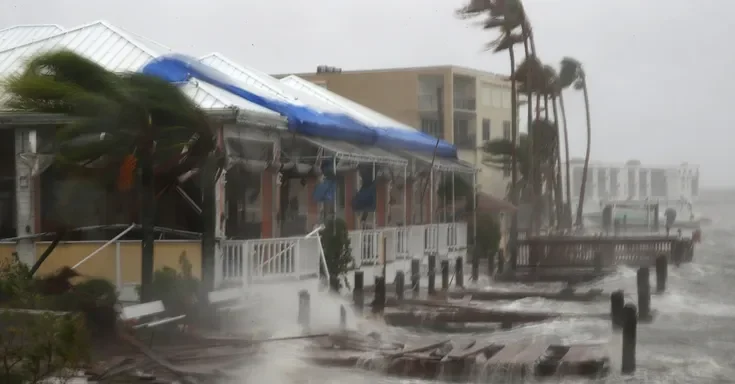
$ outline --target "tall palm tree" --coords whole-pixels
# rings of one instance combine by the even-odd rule
[[[514,46],[524,41],[527,36],[517,31],[525,23],[525,14],[520,0],[470,0],[469,4],[457,11],[458,15],[463,18],[471,18],[479,16],[486,16],[482,27],[487,30],[500,30],[500,36],[488,44],[487,48],[495,52],[508,51],[511,79],[511,142],[518,143],[518,125],[517,110],[518,104],[517,85],[513,75],[516,65]],[[518,233],[517,214],[513,214],[511,221],[510,239],[511,249],[511,267],[514,268],[517,255],[516,246]],[[517,161],[512,161],[511,166],[511,184],[516,185],[518,181]],[[512,203],[517,204],[519,196],[514,192],[510,197]],[[518,157],[515,144],[511,149],[513,158]]]
[[[151,298],[150,288],[153,276],[153,255],[155,208],[156,195],[154,182],[175,183],[178,176],[210,161],[217,149],[213,133],[205,113],[174,86],[161,79],[137,73],[116,74],[73,52],[61,51],[43,54],[29,61],[24,71],[8,80],[5,87],[9,97],[7,105],[13,109],[43,113],[56,113],[76,117],[73,122],[57,130],[54,153],[55,163],[71,172],[91,179],[108,189],[131,191],[136,169],[140,175],[137,187],[140,197],[142,237],[141,246],[142,253],[141,300],[145,301]]]
[[[552,66],[544,65],[544,72],[547,83],[547,89],[544,95],[549,98],[551,102],[554,124],[556,129],[557,139],[561,138],[559,119],[559,113],[557,105],[561,95],[560,79],[555,69]],[[561,164],[561,144],[558,139],[556,148],[557,152],[557,177],[555,181],[555,199],[558,223],[563,223],[562,227],[566,227],[570,226],[571,220],[568,211],[565,207],[563,189],[561,178],[562,173]],[[567,183],[566,196],[567,204],[571,204],[571,192],[568,181],[569,179],[569,168],[567,165],[566,174]],[[569,152],[568,145],[565,145],[565,156],[568,164]],[[564,137],[567,138],[566,125],[564,127]],[[546,111],[548,115],[548,105]]]
[[[583,227],[583,209],[587,183],[591,146],[591,124],[589,98],[587,85],[586,74],[581,64],[578,60],[568,57],[564,57],[561,62],[560,77],[560,84],[563,90],[573,85],[575,90],[582,90],[584,96],[586,116],[587,134],[587,143],[580,190],[580,196],[576,213],[575,225],[579,227]]]

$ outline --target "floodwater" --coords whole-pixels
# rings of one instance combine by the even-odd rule
[[[735,191],[707,193],[696,206],[703,215],[712,219],[712,224],[703,229],[703,240],[696,252],[694,263],[670,269],[667,293],[652,298],[652,307],[659,312],[653,324],[639,325],[637,354],[638,370],[633,376],[619,376],[620,334],[612,334],[608,320],[572,319],[549,322],[518,328],[511,331],[481,334],[449,335],[480,340],[514,341],[547,340],[554,343],[606,343],[613,359],[613,373],[606,378],[595,381],[583,379],[551,379],[544,382],[559,383],[675,383],[710,384],[735,382],[735,254]],[[338,383],[351,384],[385,383],[390,384],[423,384],[421,380],[390,377],[357,369],[335,369],[310,366],[298,358],[300,349],[306,344],[301,341],[268,344],[264,357],[242,368],[242,382],[284,384]],[[250,323],[243,326],[275,330],[278,335],[292,335],[296,333],[296,293],[283,289],[262,300],[250,314]],[[492,302],[487,307],[572,312],[604,313],[609,311],[609,302],[587,304],[555,302],[537,299],[526,299],[513,302]],[[347,302],[333,297],[318,295],[312,298],[312,323],[315,331],[336,329],[338,321],[339,304]],[[377,331],[388,337],[414,341],[416,345],[430,340],[444,338],[441,334],[385,327],[369,321],[356,322],[351,314],[347,324],[364,332]],[[603,281],[585,288],[625,289],[627,301],[635,301],[635,270],[624,268]],[[478,383],[505,383],[513,379],[493,377],[490,373],[474,379]],[[486,278],[479,285],[490,286]]]

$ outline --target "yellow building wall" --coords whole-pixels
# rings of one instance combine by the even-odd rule
[[[5,263],[10,261],[12,258],[12,253],[15,252],[15,244],[9,243],[0,243],[0,265],[4,265]]]
[[[116,254],[119,248],[122,283],[139,283],[141,279],[141,247],[139,241],[123,241],[108,246],[86,261],[75,270],[85,276],[105,278],[115,283],[117,278],[117,269]],[[154,248],[154,271],[167,267],[180,271],[180,258],[183,253],[192,265],[192,274],[197,277],[201,277],[201,247],[199,241],[156,241]],[[41,275],[49,274],[64,266],[73,266],[103,245],[106,242],[69,242],[59,244],[37,272]],[[47,248],[50,242],[37,242],[36,247],[36,255],[37,259]],[[0,259],[4,254],[4,245],[0,244]]]

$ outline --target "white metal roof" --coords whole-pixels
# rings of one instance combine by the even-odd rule
[[[54,35],[63,31],[63,28],[57,25],[51,24],[40,24],[36,25],[20,25],[7,28],[0,30],[0,52],[8,49],[42,39]]]
[[[281,83],[302,93],[309,94],[312,98],[317,98],[327,103],[338,107],[354,118],[366,124],[378,127],[389,127],[408,130],[415,130],[415,129],[358,103],[339,95],[309,81],[294,75],[290,75],[280,80]]]
[[[302,100],[276,79],[265,73],[255,69],[238,64],[222,55],[218,53],[212,53],[199,59],[200,62],[209,66],[221,72],[239,82],[250,91],[264,97],[274,100],[299,105],[310,104]],[[313,106],[319,107],[318,104]]]
[[[138,70],[152,59],[171,50],[166,47],[143,37],[137,37],[104,21],[98,21],[72,29],[62,31],[47,37],[0,51],[0,79],[16,74],[23,69],[27,60],[43,52],[65,49],[73,51],[97,63],[107,69],[116,72],[130,72]],[[235,107],[250,113],[278,117],[276,113],[209,85],[193,81],[183,86],[182,91],[204,109],[213,109]]]

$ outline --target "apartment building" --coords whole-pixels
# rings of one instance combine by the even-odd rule
[[[296,75],[301,77],[403,123],[453,143],[459,150],[459,158],[476,165],[481,171],[478,178],[481,190],[496,197],[505,197],[509,173],[483,165],[482,142],[503,137],[511,137],[511,100],[510,85],[501,75],[455,66],[447,66],[345,71],[332,67],[320,66],[315,73],[301,73]],[[287,75],[274,75],[280,78]]]

